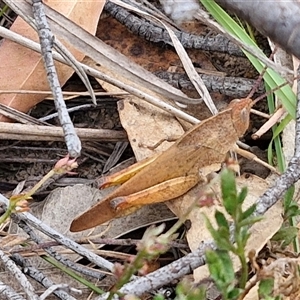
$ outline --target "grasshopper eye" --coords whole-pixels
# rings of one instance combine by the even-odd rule
[[[231,104],[236,104],[241,102],[243,100],[241,99],[235,99],[231,101]]]
[[[233,101],[232,99],[228,106],[229,107],[233,106],[237,104],[242,100],[240,99],[234,99]]]
[[[239,107],[241,105],[243,105],[246,99],[244,98],[242,99],[237,99],[231,100],[231,101],[228,106],[228,108]]]
[[[243,108],[240,112],[240,117],[242,122],[248,123],[249,121],[249,111],[247,107]]]

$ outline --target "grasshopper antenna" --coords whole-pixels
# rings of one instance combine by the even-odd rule
[[[258,88],[261,83],[266,72],[268,67],[265,65],[263,69],[259,75],[258,79],[257,79],[255,84],[252,88],[247,98],[252,98],[255,92]],[[262,99],[268,95],[267,93],[266,93],[257,98],[258,99],[253,100],[252,106],[256,104],[258,101]],[[275,47],[271,54],[269,58],[271,60],[273,59],[275,54],[277,50],[277,47]],[[272,93],[274,91],[269,91],[269,93]],[[286,84],[285,82],[284,85]]]
[[[273,167],[261,160],[254,154],[250,152],[244,150],[241,148],[248,148],[242,143],[237,141],[237,145],[241,147],[235,149],[236,152],[244,157],[249,158],[247,159],[253,160],[263,165],[275,173],[279,174],[277,170]],[[246,97],[251,100],[255,92],[258,88],[262,81],[265,74],[267,70],[267,66],[265,66],[259,75],[258,79],[257,79],[255,84],[252,88],[248,96]],[[281,88],[287,84],[289,84],[289,82],[287,81],[273,89],[265,93],[252,101],[251,106],[252,107],[259,101],[264,98],[268,95]],[[270,119],[270,116],[259,111],[255,110],[251,108],[250,112],[264,117]],[[269,59],[273,59],[275,53],[277,49],[276,47],[272,52]],[[265,123],[265,124],[270,122],[269,121]],[[255,134],[251,136],[255,136]],[[273,126],[272,124],[271,127]]]
[[[253,96],[255,92],[259,87],[259,86],[261,83],[263,79],[264,74],[265,75],[267,68],[267,66],[265,66],[262,71],[259,75],[258,80],[257,78],[256,82],[252,88],[248,96],[246,97],[251,99]],[[265,95],[264,96],[265,98]]]
[[[291,83],[288,80],[283,83],[279,85],[275,88],[271,90],[270,90],[257,98],[254,100],[253,101],[252,106],[256,104],[256,103],[264,98],[269,95],[285,86]],[[294,81],[295,80],[299,79],[300,76],[296,76],[298,77],[294,77]]]

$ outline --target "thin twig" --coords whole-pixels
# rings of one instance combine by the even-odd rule
[[[200,76],[204,82],[210,92],[217,92],[222,94],[228,96],[238,99],[239,98],[244,98],[249,95],[249,93],[256,81],[256,80],[239,77],[230,77],[224,76],[224,74],[220,72],[209,72],[209,71],[197,68],[197,72],[199,72]],[[188,77],[184,73],[174,72],[161,71],[157,71],[153,73],[160,78],[167,82],[176,88],[180,88],[186,90],[194,90],[194,87]],[[262,94],[264,89],[262,84],[256,91],[256,93]]]
[[[80,140],[75,131],[74,126],[67,111],[66,105],[64,101],[60,84],[57,75],[52,54],[52,49],[54,38],[47,21],[45,13],[43,7],[42,0],[32,0],[32,6],[33,14],[35,19],[41,46],[41,51],[43,58],[47,74],[47,78],[53,95],[55,100],[55,106],[57,110],[60,122],[64,132],[64,136],[67,148],[70,156],[72,157],[76,157],[80,156],[81,150],[81,144]]]
[[[88,244],[90,243],[104,245],[130,246],[134,245],[136,246],[140,241],[141,240],[133,239],[125,239],[103,238],[96,238],[90,237],[92,238],[82,238],[78,240],[75,241],[76,243],[81,244]],[[29,246],[16,249],[9,249],[9,253],[11,254],[15,253],[19,253],[37,252],[42,249],[50,247],[58,246],[60,245],[59,243],[55,241],[50,241],[52,242],[43,242],[36,245]],[[171,247],[181,249],[189,249],[188,245],[177,241],[171,241],[168,245]],[[3,249],[6,250],[6,248]]]
[[[45,234],[56,241],[77,253],[85,257],[95,264],[101,268],[107,269],[107,270],[111,271],[113,267],[113,264],[88,250],[84,247],[76,243],[53,229],[29,213],[19,213],[12,215],[12,219],[16,222],[23,221],[28,224]],[[9,202],[7,198],[0,194],[0,202],[7,206]]]
[[[62,56],[70,65],[75,71],[81,80],[85,85],[88,91],[92,101],[95,106],[97,104],[95,94],[86,73],[78,62],[72,54],[59,40],[55,40],[54,43],[54,47],[56,51],[62,55]]]
[[[122,24],[126,26],[131,32],[149,41],[156,43],[162,42],[165,44],[173,45],[170,37],[163,26],[157,22],[153,22],[153,19],[148,21],[144,15],[142,19],[140,18],[126,9],[110,1],[107,1],[104,8],[107,12]],[[221,52],[225,52],[231,55],[240,56],[244,56],[243,52],[233,43],[223,36],[219,35],[214,37],[208,36],[201,36],[174,29],[174,31],[184,48],[189,49],[189,48],[207,51]],[[164,21],[168,22],[166,16],[162,14]]]
[[[15,90],[0,90],[0,94],[39,94],[48,95],[47,99],[54,99],[50,97],[51,93],[51,91],[31,90],[27,90],[17,89]],[[117,96],[124,96],[129,94],[125,92],[95,92],[95,96],[112,96],[110,97]],[[62,94],[76,97],[79,96],[88,96],[91,95],[87,92],[66,91],[62,91]]]
[[[90,268],[86,268],[75,263],[57,253],[52,247],[44,247],[44,250],[47,254],[55,259],[63,265],[78,272],[83,274],[89,276],[96,278],[99,280],[103,278],[104,274],[98,271],[99,270],[94,270]],[[35,232],[25,223],[21,221],[18,225],[21,228],[30,236],[31,240],[38,244],[42,243],[42,242]]]
[[[30,299],[35,300],[39,300],[38,296],[35,292],[33,287],[26,277],[11,259],[0,249],[0,258],[3,263],[4,263],[6,270],[8,270],[14,277],[19,283],[22,287],[24,291],[29,298]]]
[[[1,123],[0,130],[0,139],[32,140],[42,140],[47,141],[62,140],[64,135],[62,128],[54,126],[43,126],[22,124],[12,123]],[[118,131],[116,130],[102,129],[80,128],[76,128],[76,132],[82,140],[91,141],[127,141],[127,136],[126,132],[122,130]]]
[[[49,124],[41,120],[38,120],[29,115],[17,110],[13,108],[0,103],[0,113],[5,116],[24,124],[29,124],[34,125],[32,124],[41,125],[47,125]]]
[[[42,272],[31,266],[31,264],[27,262],[27,260],[22,257],[22,256],[18,254],[14,254],[13,256],[12,254],[12,258],[17,265],[18,265],[24,270],[25,274],[26,274],[46,288],[50,288],[51,286],[55,285],[55,283],[45,276]],[[62,290],[56,290],[52,293],[54,294],[58,297],[65,300],[76,300],[75,298],[71,296],[66,292]]]
[[[9,286],[4,283],[5,282],[0,281],[0,294],[1,298],[3,295],[5,298],[5,299],[22,300],[26,300],[22,296]]]
[[[251,138],[254,140],[258,139],[275,125],[276,125],[278,121],[282,118],[285,113],[286,115],[286,110],[282,107],[281,106],[268,120],[268,121],[263,124],[255,133],[251,135]]]
[[[80,295],[82,294],[82,291],[81,291],[77,289],[71,288],[66,284],[58,284],[50,286],[49,286],[47,290],[40,296],[40,300],[44,300],[45,299],[53,293],[54,294],[57,292],[55,291],[61,292],[63,289],[68,290],[75,292]],[[76,300],[76,298],[72,297],[68,295],[68,296],[63,298],[63,299],[70,300],[74,299]]]

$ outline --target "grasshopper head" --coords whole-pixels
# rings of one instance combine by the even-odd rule
[[[237,133],[238,133],[238,136],[241,136],[245,133],[249,126],[250,114],[250,110],[252,106],[252,100],[248,98],[245,98],[241,99],[236,99],[231,101],[228,107],[232,109],[231,115],[233,123]]]

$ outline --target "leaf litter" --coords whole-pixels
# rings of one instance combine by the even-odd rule
[[[153,151],[147,148],[140,147],[137,145],[153,145],[161,140],[161,136],[157,135],[158,129],[163,128],[162,137],[168,137],[177,136],[183,133],[183,129],[180,122],[179,122],[173,117],[157,109],[152,106],[139,101],[137,98],[130,97],[129,99],[124,101],[124,104],[120,110],[120,114],[123,127],[126,129],[133,149],[138,160],[152,153]],[[139,114],[135,115],[133,122],[133,118],[132,111],[128,110],[129,104],[134,107],[147,107],[140,110]],[[191,248],[196,247],[192,244],[199,242],[193,235],[193,230],[188,233]],[[154,151],[160,151],[169,146],[170,142],[165,142]],[[66,193],[58,197],[62,199],[61,203],[66,204],[64,201],[66,194],[72,194],[70,190],[66,190]],[[253,187],[257,184],[264,186],[264,181],[254,179]],[[51,214],[43,217],[48,218],[50,222],[56,214]],[[198,222],[192,220],[192,228],[197,228]],[[63,213],[67,213],[58,206],[57,216],[61,216],[59,214],[60,209]],[[49,201],[51,204],[47,204],[52,210],[55,201],[53,202]],[[281,220],[276,220],[277,227]],[[196,231],[194,236],[198,235],[200,231]],[[149,118],[149,122],[146,121],[146,114]],[[170,126],[170,118],[172,121],[173,126]],[[185,203],[185,201],[178,201],[180,204]],[[73,207],[74,203],[72,202],[69,204]],[[176,210],[175,204],[172,210]],[[79,211],[83,209],[79,205]],[[155,120],[153,123],[153,116],[155,116]],[[85,203],[88,208],[90,204]],[[135,218],[130,216],[127,219]],[[95,197],[91,197],[95,202]],[[79,198],[79,202],[84,202]],[[67,224],[63,223],[63,228]],[[171,207],[172,207],[172,204],[167,204]],[[137,217],[141,220],[144,218]],[[82,197],[86,197],[85,193]],[[76,189],[75,193],[79,191]],[[263,238],[262,240],[270,238]],[[197,194],[193,196],[197,197]],[[57,200],[57,194],[55,198]]]

